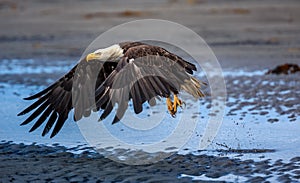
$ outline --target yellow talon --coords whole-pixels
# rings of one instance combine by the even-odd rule
[[[182,107],[182,104],[184,104],[178,97],[175,93],[174,97],[174,101],[173,103],[169,97],[168,97],[166,102],[167,104],[168,110],[172,117],[176,117],[175,116],[177,112],[177,108],[178,106]]]
[[[182,106],[182,101],[176,96],[178,95],[174,95],[173,111],[176,113],[177,111],[177,106],[181,106],[180,107]]]
[[[173,116],[174,115],[175,115],[174,111],[173,110],[173,103],[169,97],[168,97],[166,101],[169,113]]]

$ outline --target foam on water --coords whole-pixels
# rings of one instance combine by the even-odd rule
[[[179,177],[179,179],[187,177],[188,178],[192,178],[193,181],[219,181],[223,182],[221,181],[232,182],[244,182],[248,180],[249,179],[243,176],[231,174],[226,175],[221,177],[215,178],[208,177],[204,174],[199,176],[185,174],[181,174]]]

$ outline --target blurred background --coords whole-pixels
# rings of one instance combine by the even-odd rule
[[[256,66],[268,60],[279,62],[293,62],[299,59],[300,53],[300,39],[299,35],[300,27],[300,3],[296,0],[283,1],[277,0],[254,1],[224,0],[211,1],[201,0],[189,0],[141,1],[137,0],[121,1],[74,0],[56,1],[23,0],[25,1],[0,1],[0,20],[1,24],[0,41],[0,58],[20,58],[79,57],[90,42],[103,32],[114,26],[133,20],[150,18],[170,20],[188,27],[200,35],[212,48],[223,65],[227,60],[235,61],[235,64],[229,64],[230,68],[240,64],[246,66],[254,61]]]

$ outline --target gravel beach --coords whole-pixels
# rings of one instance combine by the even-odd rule
[[[210,1],[194,0],[178,1],[174,0],[160,1],[114,1],[100,2],[95,0],[51,1],[25,0],[27,1],[0,1],[0,20],[1,24],[0,39],[0,119],[0,182],[192,182],[298,182],[300,178],[300,86],[299,73],[289,74],[266,74],[268,70],[285,63],[300,64],[300,4],[297,0],[285,1],[250,1],[222,0]],[[201,36],[211,48],[217,57],[222,67],[227,90],[227,99],[224,120],[217,136],[205,151],[194,149],[192,143],[187,145],[185,149],[156,163],[145,165],[128,165],[116,162],[97,152],[88,146],[75,123],[70,118],[58,136],[52,139],[40,136],[41,130],[28,134],[29,127],[20,127],[23,118],[17,117],[17,113],[30,103],[22,100],[22,98],[41,90],[64,74],[76,63],[87,46],[100,34],[117,25],[130,21],[148,18],[170,20],[186,26]],[[209,110],[211,106],[209,96],[201,101],[205,109]],[[191,113],[191,118],[207,118],[207,113]]]

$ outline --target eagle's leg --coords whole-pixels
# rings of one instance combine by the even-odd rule
[[[175,115],[177,112],[177,107],[180,106],[181,108],[184,103],[180,100],[176,94],[174,94],[174,99],[173,103],[171,99],[169,98],[171,97],[167,97],[167,101],[166,101],[169,113],[170,113],[172,117],[175,117]]]
[[[177,112],[177,108],[178,106],[182,107],[183,103],[178,97],[175,93],[174,95],[173,108],[174,116]]]
[[[171,97],[167,97],[166,103],[168,108],[169,113],[173,116],[175,115],[174,111],[173,110],[173,103],[170,98]]]

